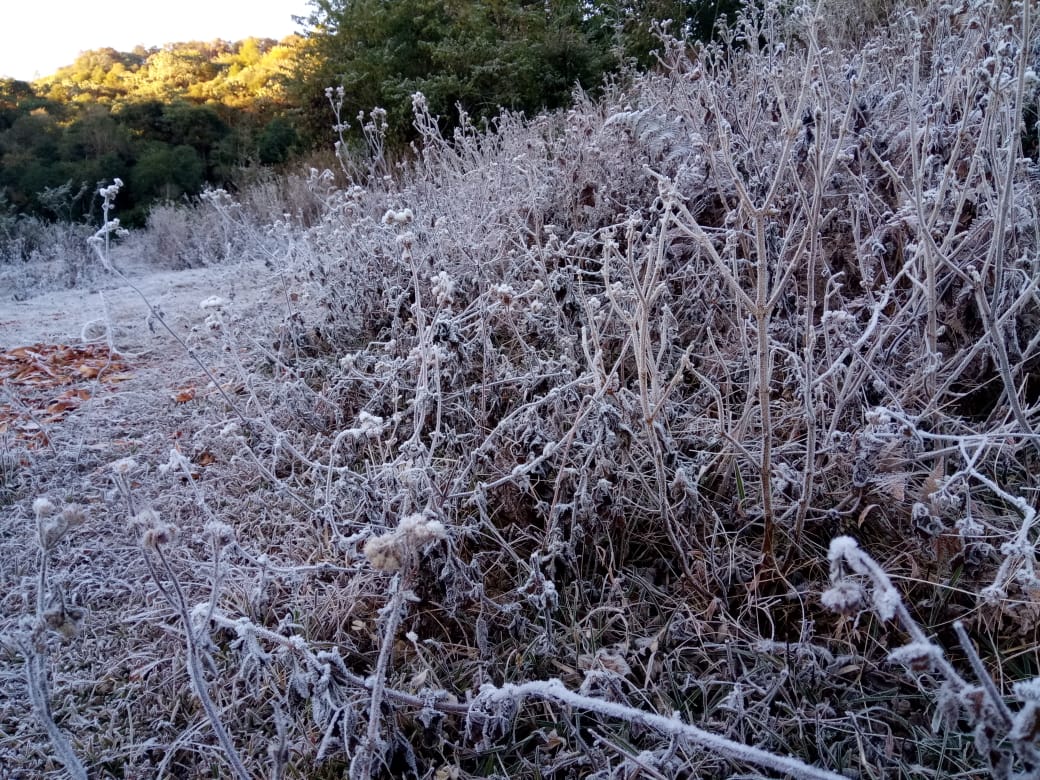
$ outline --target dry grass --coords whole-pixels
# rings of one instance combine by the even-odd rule
[[[188,346],[224,388],[194,412],[135,397],[94,436],[137,440],[131,464],[81,438],[3,472],[2,611],[8,652],[0,710],[0,758],[29,774],[56,771],[65,747],[97,776],[396,777],[728,777],[770,772],[798,777],[1036,776],[1037,591],[1034,544],[1038,461],[1038,167],[1022,150],[1036,149],[1037,57],[1030,20],[969,3],[897,10],[856,49],[807,12],[767,13],[738,30],[740,45],[694,52],[668,45],[658,71],[552,117],[502,117],[492,134],[465,126],[447,140],[415,99],[422,146],[397,170],[337,188],[330,174],[258,189],[247,213],[269,213],[265,227],[218,193],[207,205],[278,272],[271,303],[253,316],[215,306],[209,336]],[[42,494],[88,506],[89,522],[39,554],[31,553],[31,503]],[[74,639],[38,627],[56,595],[86,610]],[[33,712],[23,668],[45,662],[53,729]],[[384,168],[382,157],[348,166],[355,175]]]

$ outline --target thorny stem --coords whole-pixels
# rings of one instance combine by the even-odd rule
[[[955,620],[953,625],[958,641],[965,653],[975,675],[983,687],[991,703],[1004,724],[1005,728],[1011,728],[1013,720],[1012,714],[998,691],[992,678],[986,670],[961,620]]]
[[[374,703],[376,692],[402,704],[417,708],[432,708],[439,712],[464,717],[473,722],[482,722],[488,715],[473,706],[481,702],[516,701],[526,698],[538,698],[555,702],[569,708],[594,712],[630,723],[638,723],[663,735],[689,741],[722,754],[731,760],[754,764],[807,780],[846,780],[843,775],[809,765],[797,759],[778,755],[720,736],[683,722],[676,717],[667,717],[625,705],[575,693],[566,688],[558,679],[530,682],[521,685],[483,686],[478,697],[469,703],[456,703],[447,698],[433,699],[419,696],[387,687],[382,675],[366,679],[340,667],[339,672],[348,682],[356,687],[372,691]],[[232,620],[217,612],[211,617],[215,624],[239,632],[248,631],[261,638],[284,647],[297,654],[302,653],[312,664],[320,661],[298,637],[286,636],[253,624],[244,619]],[[389,657],[388,645],[392,647],[392,632],[386,632],[377,665],[377,674],[385,656]],[[394,625],[387,624],[395,632],[400,620],[389,616]],[[398,587],[395,596],[405,597],[407,591]],[[393,612],[400,615],[399,605],[395,605]],[[370,718],[379,719],[376,712]]]
[[[676,717],[667,717],[614,702],[606,701],[570,691],[557,679],[513,685],[507,684],[500,687],[486,686],[481,690],[481,698],[491,701],[517,701],[527,698],[535,698],[552,701],[570,708],[593,712],[630,723],[637,723],[665,735],[697,744],[721,754],[730,760],[754,764],[803,780],[846,780],[844,775],[815,767],[794,758],[778,755],[720,736],[683,722]]]
[[[48,550],[44,547],[42,519],[40,529],[38,576],[36,600],[36,615],[31,635],[18,641],[21,651],[25,657],[25,672],[30,701],[37,718],[44,727],[53,748],[72,780],[86,780],[88,774],[66,736],[54,721],[51,710],[48,678],[46,636],[47,628],[44,615],[46,607],[46,593],[48,586]]]
[[[302,638],[295,636],[287,636],[254,624],[244,618],[236,620],[229,618],[218,611],[211,617],[211,621],[218,626],[241,633],[247,631],[260,638],[282,647],[316,665],[320,663],[319,658],[308,649]],[[420,708],[429,706],[429,702],[416,695],[383,685],[382,692],[386,698],[405,705]],[[434,705],[435,710],[446,714],[465,715],[469,712],[469,705],[441,701]],[[344,668],[337,670],[352,685],[363,690],[371,690],[371,684],[369,680]]]
[[[912,617],[887,574],[873,558],[861,549],[851,537],[838,537],[832,541],[829,556],[832,563],[832,580],[836,580],[837,570],[833,568],[840,558],[855,573],[867,576],[872,582],[875,592],[875,609],[882,618],[893,617],[909,635],[913,644],[926,646],[937,651],[929,658],[936,671],[959,695],[972,688],[947,659],[944,650],[930,639]],[[1036,752],[1031,738],[1014,737],[1015,719],[1000,693],[996,684],[986,669],[967,633],[962,621],[958,620],[952,624],[958,640],[981,686],[983,694],[999,724],[1016,744],[1016,749],[1032,756]],[[879,606],[883,602],[891,612],[887,616]],[[977,713],[976,718],[987,717]]]
[[[87,772],[65,735],[53,720],[49,699],[49,689],[45,662],[47,657],[45,649],[36,646],[46,640],[42,636],[35,640],[29,639],[21,649],[26,656],[25,669],[27,686],[33,710],[46,731],[51,744],[72,780],[87,780]]]
[[[1020,512],[1023,518],[1011,547],[1012,552],[1005,556],[994,578],[994,583],[983,591],[983,594],[1003,594],[1005,585],[1011,574],[1012,566],[1024,562],[1032,564],[1034,546],[1030,539],[1030,533],[1037,520],[1037,511],[1024,499],[1009,493],[974,467],[973,458],[966,453],[964,441],[959,441],[958,446],[964,461],[967,465],[965,472],[982,483],[994,494]]]
[[[911,615],[898,591],[885,571],[873,558],[859,547],[857,542],[850,537],[836,537],[831,543],[829,555],[832,565],[832,580],[836,579],[833,568],[835,563],[842,562],[854,573],[867,577],[871,582],[875,591],[875,604],[884,603],[891,611],[887,614],[878,614],[883,619],[895,618],[895,622],[909,635],[913,643],[931,645],[929,638]],[[942,675],[961,688],[967,685],[942,653],[937,662]]]
[[[43,530],[41,521],[39,530],[41,542],[38,557],[38,572],[36,602],[36,618],[38,622],[42,621],[46,603],[46,597],[48,574],[48,551],[44,549],[42,541],[43,537]]]
[[[812,76],[812,67],[806,66],[793,112],[789,108],[778,85],[774,84],[782,124],[785,129],[782,148],[771,180],[760,205],[756,205],[730,155],[722,154],[723,163],[727,168],[743,210],[753,222],[754,230],[756,279],[754,300],[749,296],[726,265],[697,221],[680,201],[675,205],[679,214],[686,218],[679,224],[693,236],[727,282],[735,297],[749,309],[756,322],[756,380],[762,442],[758,468],[760,484],[763,519],[763,536],[760,566],[764,570],[775,568],[774,540],[775,530],[771,475],[772,467],[771,360],[769,330],[773,313],[781,292],[790,275],[782,272],[774,287],[771,283],[769,253],[766,240],[767,225],[780,184],[787,172],[800,124],[797,117],[807,102]],[[715,126],[721,149],[728,150],[735,148],[726,122],[717,122]],[[715,116],[725,116],[716,94],[709,95]],[[659,182],[668,178],[652,172]]]
[[[938,334],[936,272],[936,253],[931,242],[926,240],[921,243],[925,273],[925,283],[926,329],[925,336],[927,353],[924,365],[924,377],[925,393],[927,397],[934,397],[938,352]],[[910,147],[914,172],[923,171],[920,144],[926,140],[924,135],[918,132],[917,111],[912,107],[909,113],[910,130],[911,134]],[[927,224],[922,191],[923,181],[921,175],[915,175],[913,194],[919,222],[923,225]],[[919,84],[920,78],[920,57],[915,57],[912,66],[911,94],[920,94]]]
[[[768,570],[774,566],[774,524],[771,477],[772,426],[770,385],[771,373],[771,355],[769,345],[769,329],[771,312],[766,306],[769,290],[769,279],[768,260],[765,244],[765,228],[763,216],[759,213],[756,217],[756,239],[758,246],[757,295],[754,313],[756,319],[758,370],[756,378],[762,430],[761,460],[759,466],[764,529],[763,534],[761,567]]]
[[[814,358],[817,332],[815,325],[817,259],[820,250],[817,227],[823,194],[822,148],[818,142],[814,149],[815,174],[813,178],[813,193],[807,225],[807,231],[810,235],[808,250],[806,256],[806,293],[803,359],[804,381],[802,397],[806,419],[805,426],[805,448],[801,496],[798,504],[791,541],[785,561],[789,564],[799,552],[805,521],[813,495],[812,486],[815,475],[816,441],[817,428],[812,383],[815,364]]]
[[[824,137],[830,137],[831,127],[829,105],[822,106],[819,115],[825,123],[825,128],[818,128],[818,137],[813,146],[813,174],[811,202],[802,205],[807,214],[805,232],[808,236],[805,273],[806,287],[803,358],[804,381],[803,398],[806,419],[805,432],[805,448],[802,487],[786,562],[791,563],[800,550],[805,521],[813,498],[813,483],[816,476],[817,437],[818,431],[814,394],[815,351],[817,340],[816,314],[817,304],[816,292],[818,265],[822,250],[820,238],[821,213],[824,196],[824,183],[831,174],[851,122],[851,117],[856,101],[857,80],[853,79],[847,96],[844,116],[838,128],[833,151],[824,162]],[[814,25],[809,25],[807,31],[811,57],[822,66],[821,50]],[[825,293],[823,305],[825,311],[827,302]]]
[[[630,227],[627,239],[627,264],[636,301],[636,308],[632,315],[626,315],[632,335],[631,344],[636,367],[643,426],[652,451],[658,504],[665,517],[665,529],[685,575],[693,578],[688,546],[682,539],[674,509],[668,495],[664,445],[667,433],[657,413],[664,403],[667,390],[661,386],[662,371],[661,360],[669,337],[663,319],[660,327],[658,356],[655,361],[652,340],[651,318],[655,303],[661,291],[660,274],[665,258],[668,225],[671,220],[669,207],[657,223],[656,245],[648,252],[643,268],[639,270],[635,255],[635,226]],[[604,263],[604,288],[610,289],[608,264]]]

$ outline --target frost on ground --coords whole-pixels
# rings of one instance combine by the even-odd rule
[[[93,395],[37,448],[7,436],[0,447],[0,765],[29,776],[426,777],[1039,777],[1036,522],[1040,353],[1036,39],[1029,6],[1005,16],[992,3],[896,8],[882,27],[832,29],[805,8],[744,21],[741,47],[695,52],[663,43],[662,68],[551,117],[503,116],[490,134],[466,123],[449,139],[415,94],[416,155],[396,166],[373,136],[370,157],[230,196],[211,192],[195,214],[230,270],[180,310],[162,282],[152,304],[86,337],[112,338],[138,377]],[[241,270],[227,246],[256,261],[256,275]]]
[[[85,342],[112,342],[118,350],[134,353],[165,352],[168,358],[179,358],[169,349],[172,338],[155,320],[146,303],[146,298],[184,337],[203,326],[207,313],[199,304],[219,290],[233,302],[240,300],[251,308],[260,298],[276,295],[275,283],[262,262],[253,261],[235,266],[221,265],[179,270],[161,270],[140,265],[129,271],[128,278],[133,287],[116,277],[101,274],[91,286],[49,291],[19,299],[0,294],[0,350],[37,343],[70,344]]]

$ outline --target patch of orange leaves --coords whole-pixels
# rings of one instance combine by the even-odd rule
[[[0,394],[0,434],[9,433],[33,447],[48,444],[47,427],[60,422],[98,389],[130,378],[129,365],[103,345],[67,346],[63,345],[35,344],[0,352],[0,383],[5,391]]]

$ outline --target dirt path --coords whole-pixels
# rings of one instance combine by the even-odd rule
[[[118,351],[131,353],[159,349],[174,340],[153,319],[142,294],[182,337],[203,324],[208,312],[199,306],[205,298],[216,295],[229,299],[235,307],[250,306],[275,293],[269,271],[260,262],[175,271],[151,271],[140,269],[129,272],[125,281],[114,276],[91,290],[68,290],[52,291],[26,300],[16,301],[9,296],[0,297],[0,351],[31,344],[75,344],[87,341],[108,341],[109,337]]]
[[[121,278],[113,275],[92,290],[54,290],[23,301],[0,299],[0,434],[37,444],[55,439],[53,426],[70,424],[93,412],[104,415],[94,430],[100,434],[111,421],[139,416],[150,406],[158,413],[152,419],[157,423],[170,398],[195,394],[205,383],[202,370],[184,346],[189,344],[198,356],[217,347],[206,321],[215,311],[200,304],[216,297],[226,300],[226,317],[254,317],[264,300],[276,295],[280,285],[260,263],[171,271],[138,270]]]
[[[38,567],[37,536],[32,503],[43,496],[60,507],[72,502],[81,505],[87,519],[50,552],[50,590],[87,611],[86,627],[70,643],[53,643],[51,669],[56,701],[75,702],[73,709],[88,706],[79,680],[114,680],[126,691],[138,684],[129,677],[127,638],[142,629],[127,616],[129,603],[139,612],[149,586],[127,504],[113,488],[113,463],[129,462],[137,507],[153,506],[174,521],[195,495],[175,476],[164,477],[158,469],[176,448],[202,473],[213,461],[207,447],[214,435],[193,436],[227,412],[199,364],[155,317],[158,312],[180,340],[189,345],[219,383],[232,379],[224,341],[204,321],[214,312],[199,303],[216,295],[228,300],[225,317],[262,342],[284,312],[266,302],[284,300],[281,282],[260,263],[177,271],[137,271],[124,280],[111,278],[96,289],[51,291],[22,302],[0,295],[0,635],[15,635],[34,612],[32,587]],[[4,767],[18,767],[15,777],[43,777],[48,767],[45,734],[29,706],[21,661],[0,647],[0,778],[8,777]],[[148,777],[149,767],[138,767],[129,774]],[[91,734],[94,724],[86,723],[77,734]]]

